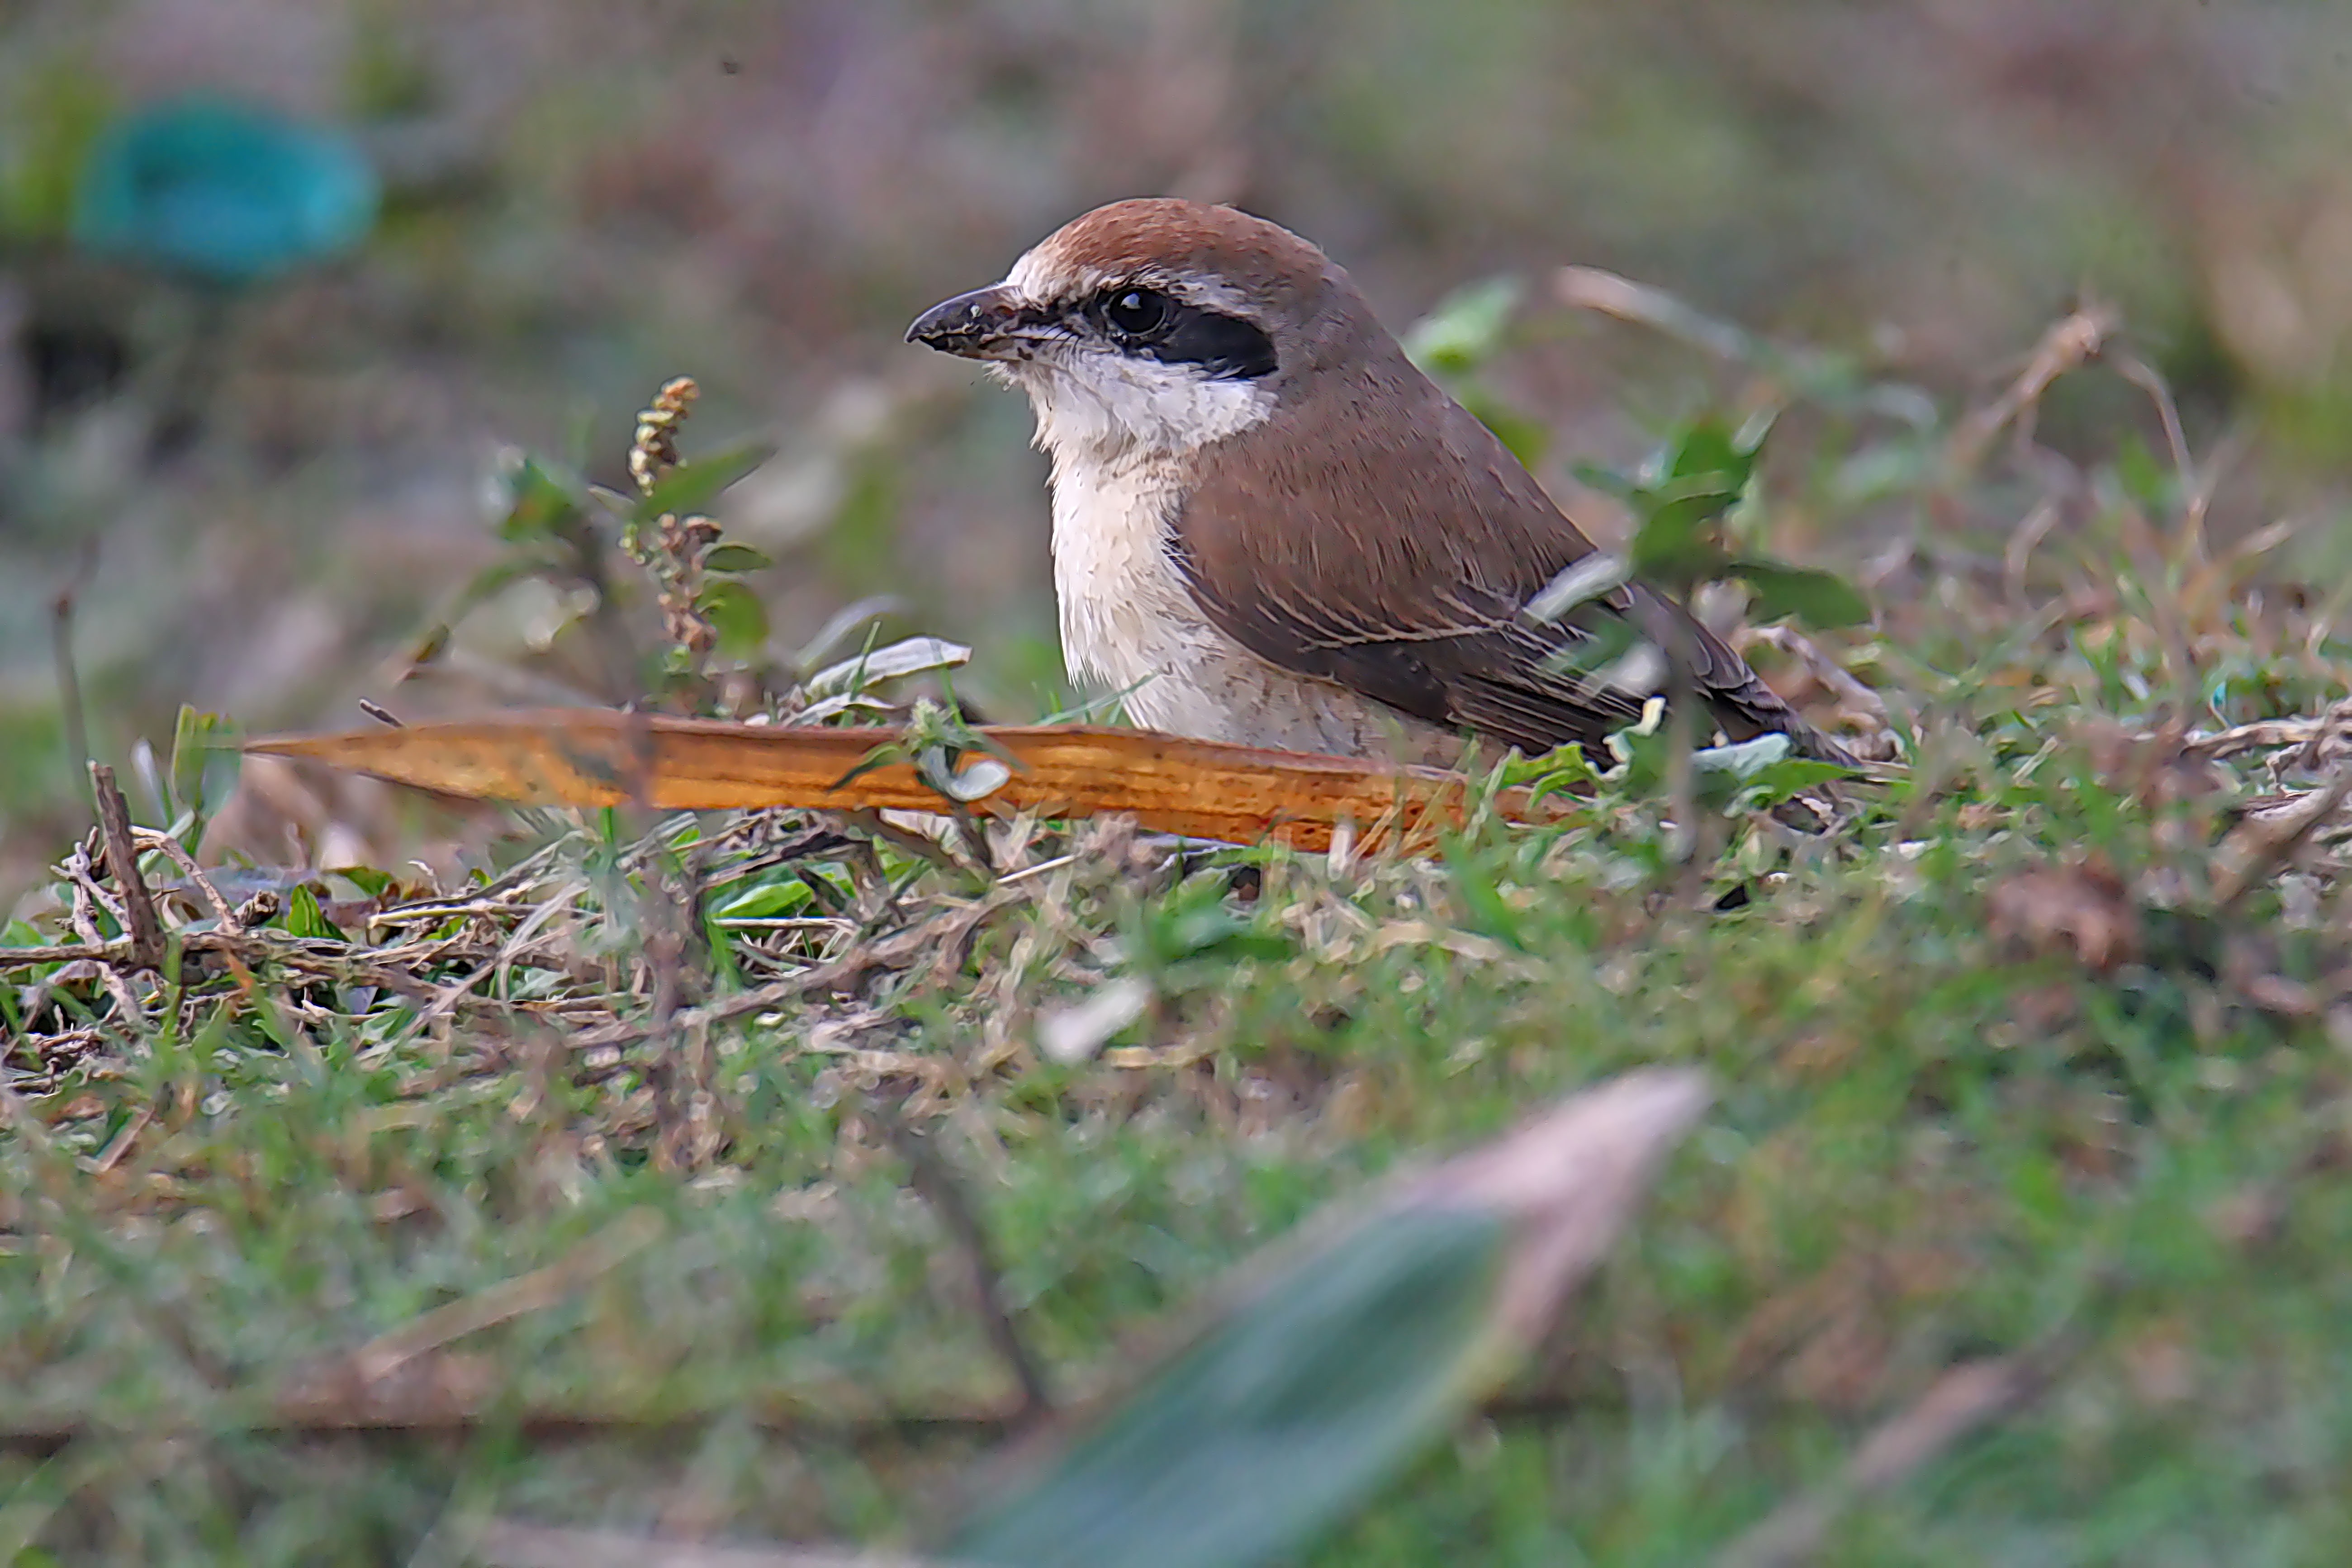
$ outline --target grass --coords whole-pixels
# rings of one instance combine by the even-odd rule
[[[1719,1097],[1615,1255],[1511,1388],[1306,1560],[1347,1564],[1786,1562],[1753,1530],[1797,1499],[1823,1503],[1828,1563],[2306,1563],[2352,1559],[2352,979],[2336,818],[2295,837],[2282,822],[2347,762],[2327,711],[2352,650],[2285,595],[2244,608],[2257,562],[2212,553],[2186,529],[2197,487],[2127,457],[2084,476],[2102,510],[2025,563],[1923,536],[1916,586],[1881,583],[1879,634],[1840,651],[1908,717],[1908,775],[1856,790],[1826,834],[1734,810],[1696,882],[1676,871],[1656,799],[1605,782],[1588,811],[1544,829],[1479,820],[1430,859],[1350,861],[1265,848],[1180,854],[1109,824],[1000,831],[992,868],[933,864],[858,827],[779,860],[797,825],[519,816],[470,906],[345,949],[296,907],[256,937],[258,967],[202,960],[126,1027],[94,971],[13,973],[6,1137],[0,1143],[0,1563],[466,1563],[462,1524],[488,1514],[635,1533],[916,1543],[985,1482],[1020,1392],[972,1300],[964,1247],[910,1179],[905,1128],[919,1128],[976,1215],[1006,1314],[1062,1400],[1119,1383],[1151,1333],[1247,1256],[1383,1171],[1489,1137],[1548,1099],[1644,1063],[1703,1067]],[[2009,1394],[1861,1489],[1840,1481],[1874,1428],[1932,1410],[1956,1367],[2024,1368]],[[1042,1022],[1124,980],[1149,1000],[1089,1060],[1060,1065],[1034,1048]],[[2022,464],[1919,483],[1964,518],[2009,516]],[[367,954],[431,985],[481,975],[463,1006],[429,1007],[347,964]],[[424,891],[331,885],[319,914],[361,924]],[[800,923],[709,927],[716,963],[676,935],[692,907]],[[692,1001],[778,985],[769,1010],[699,1024]],[[792,977],[856,952],[866,967],[790,995]],[[1795,471],[1833,477],[1852,434],[1831,433]]]

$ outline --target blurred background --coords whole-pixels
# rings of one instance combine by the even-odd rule
[[[354,698],[373,692],[405,712],[559,699],[582,689],[550,654],[577,605],[530,581],[491,595],[457,625],[452,679],[386,695],[419,631],[499,552],[492,480],[502,448],[545,451],[618,487],[634,413],[667,376],[691,374],[705,390],[685,447],[764,432],[781,456],[727,497],[721,521],[776,562],[755,579],[785,649],[861,596],[894,595],[901,625],[976,645],[964,690],[992,718],[1025,721],[1058,705],[1041,464],[1020,399],[899,340],[923,305],[995,278],[1027,244],[1100,200],[1166,191],[1234,202],[1302,231],[1342,259],[1400,330],[1460,286],[1507,274],[1528,285],[1494,386],[1544,430],[1544,479],[1573,501],[1573,463],[1628,460],[1721,372],[1687,345],[1547,302],[1554,268],[1581,262],[1659,285],[1707,311],[1963,406],[2015,374],[2042,329],[2086,295],[2110,301],[2179,397],[2194,444],[2234,443],[2221,526],[2301,519],[2305,574],[2352,568],[2336,501],[2352,444],[2352,7],[2320,0],[0,0],[0,890],[16,887],[82,823],[55,651],[68,625],[94,754],[116,758],[191,701],[257,729],[359,721]],[[1822,512],[1802,550],[1834,564],[1919,521],[1915,507]],[[2145,400],[2119,385],[2045,409],[2043,440],[2147,417]]]

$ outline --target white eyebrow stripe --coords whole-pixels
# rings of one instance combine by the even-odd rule
[[[1262,312],[1246,293],[1213,274],[1181,273],[1151,264],[1115,273],[1095,267],[1062,268],[1042,245],[1022,255],[1008,271],[1002,285],[1031,303],[1042,306],[1064,305],[1088,298],[1110,285],[1131,282],[1160,289],[1184,302],[1263,326]]]

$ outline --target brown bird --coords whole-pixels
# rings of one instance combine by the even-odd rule
[[[1595,549],[1496,437],[1414,366],[1346,273],[1312,244],[1265,220],[1223,206],[1154,198],[1114,203],[1077,217],[1019,258],[1003,282],[942,302],[913,322],[908,340],[985,363],[1029,396],[1051,465],[1054,563],[1065,659],[1074,674],[1119,693],[1136,721],[1171,733],[1278,749],[1446,762],[1469,732],[1534,755],[1570,742],[1596,751],[1608,733],[1640,721],[1655,676],[1612,684],[1561,660],[1603,615],[1630,618],[1654,644],[1682,640],[1714,724],[1736,740],[1780,731],[1804,754],[1845,763],[1853,759],[1800,719],[1732,650],[1667,597],[1637,582],[1617,586],[1558,622],[1529,616],[1528,600]]]

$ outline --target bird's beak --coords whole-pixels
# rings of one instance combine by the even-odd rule
[[[963,357],[991,359],[1005,357],[1009,344],[1044,324],[1044,317],[1015,293],[1000,284],[960,295],[932,307],[915,321],[907,331],[906,340]]]

